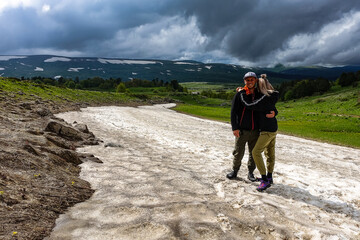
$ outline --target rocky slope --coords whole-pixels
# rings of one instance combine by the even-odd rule
[[[69,207],[90,197],[94,191],[90,188],[89,183],[79,178],[80,169],[78,165],[84,161],[100,161],[91,155],[75,153],[75,149],[86,144],[98,144],[99,140],[83,125],[70,126],[52,115],[57,112],[80,109],[81,105],[73,103],[59,104],[32,96],[33,100],[26,102],[20,101],[18,97],[24,93],[11,94],[4,92],[0,92],[0,192],[0,239],[42,239],[50,233],[55,223],[55,219]]]

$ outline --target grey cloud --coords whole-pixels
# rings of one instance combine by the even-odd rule
[[[187,0],[180,0],[174,5],[174,9],[182,9],[188,15],[194,15],[198,18],[200,30],[212,39],[208,46],[211,49],[215,49],[224,41],[227,53],[241,60],[257,62],[268,55],[273,53],[277,49],[282,49],[286,46],[286,42],[295,35],[307,33],[311,34],[316,32],[330,22],[335,21],[353,11],[360,11],[360,1],[354,0],[345,1],[329,0],[324,0],[314,1],[310,0],[294,1],[283,0],[275,1],[267,0],[263,1],[231,0],[224,1],[210,0],[199,0],[195,1]],[[294,58],[301,58],[300,55]]]
[[[63,9],[53,8],[47,14],[39,14],[36,9],[30,7],[26,8],[21,8],[9,9],[0,14],[0,22],[5,24],[0,24],[0,31],[3,36],[7,36],[6,40],[0,43],[0,52],[12,51],[12,49],[41,48],[51,48],[71,51],[75,50],[79,51],[94,48],[100,43],[114,37],[117,32],[122,29],[127,29],[156,21],[161,17],[155,6],[161,6],[164,0],[144,1],[134,0],[125,5],[122,1],[97,1],[93,3],[90,1],[71,6],[67,6]]]

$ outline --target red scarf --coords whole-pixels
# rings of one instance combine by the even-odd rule
[[[249,91],[251,90],[246,86],[242,89],[246,91],[246,95],[248,95],[253,94]]]

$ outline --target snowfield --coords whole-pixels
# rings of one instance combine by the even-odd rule
[[[57,114],[68,122],[85,123],[96,136],[105,142],[101,145],[82,148],[78,151],[91,153],[103,160],[103,164],[88,162],[82,164],[81,177],[89,182],[96,191],[90,199],[73,207],[59,218],[50,239],[202,239],[360,239],[360,150],[332,145],[279,134],[277,138],[274,184],[262,194],[256,191],[257,184],[247,180],[247,152],[237,180],[229,180],[224,177],[231,168],[234,139],[230,124],[196,118],[169,109],[173,104],[135,107],[106,107],[86,108],[81,111]]]

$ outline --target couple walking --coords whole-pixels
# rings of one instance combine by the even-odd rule
[[[278,99],[278,92],[274,90],[267,78],[266,74],[262,74],[259,79],[254,72],[249,72],[244,75],[245,88],[240,88],[234,98],[232,103],[231,116],[231,122],[233,133],[235,137],[235,148],[233,152],[233,171],[227,174],[227,178],[232,179],[236,178],[244,155],[246,142],[248,145],[249,152],[248,169],[248,179],[253,182],[258,180],[253,174],[256,167],[261,175],[260,184],[257,188],[258,191],[262,191],[270,187],[273,182],[272,175],[274,169],[275,159],[275,141],[278,127],[276,118],[277,112],[275,105]],[[265,168],[262,156],[263,151],[267,159]]]

